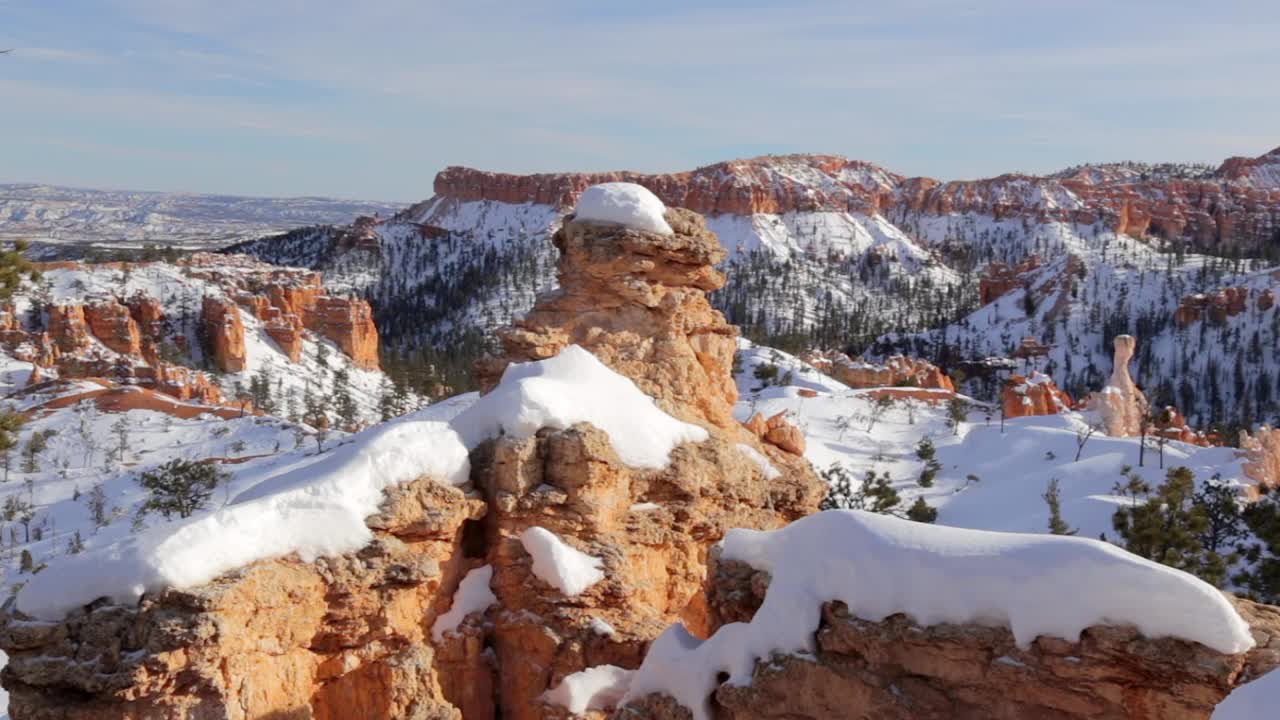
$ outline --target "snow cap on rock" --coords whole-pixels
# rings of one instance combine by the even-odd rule
[[[662,201],[648,189],[635,183],[611,182],[588,187],[579,197],[575,210],[575,219],[581,221],[616,224],[665,235],[674,234],[664,217],[666,209]]]

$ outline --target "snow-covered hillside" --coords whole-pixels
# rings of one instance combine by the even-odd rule
[[[905,352],[941,361],[1010,356],[1026,336],[1048,346],[1047,355],[1034,362],[1076,399],[1099,387],[1110,369],[1113,337],[1130,333],[1139,339],[1135,376],[1159,405],[1176,405],[1196,424],[1269,422],[1280,414],[1280,311],[1265,301],[1280,291],[1280,268],[1259,268],[1258,263],[1198,255],[1165,253],[1145,242],[1093,226],[1047,223],[1026,229],[1024,223],[967,215],[921,222],[916,229],[931,244],[964,245],[988,260],[1012,263],[1035,254],[1049,261],[1024,277],[1028,289],[1017,288],[961,319],[921,333],[885,335],[873,347],[873,355]],[[1218,316],[1179,322],[1178,311],[1185,299],[1198,295],[1208,296],[1225,289],[1241,292],[1241,306]]]
[[[758,412],[768,416],[784,411],[807,435],[806,457],[820,472],[841,464],[860,481],[869,472],[888,473],[906,508],[918,496],[939,510],[939,523],[961,527],[1016,532],[1047,531],[1048,510],[1043,497],[1050,479],[1059,479],[1063,517],[1081,534],[1096,538],[1111,531],[1111,513],[1126,499],[1111,492],[1126,465],[1151,485],[1159,485],[1166,475],[1150,447],[1144,467],[1138,467],[1140,442],[1137,438],[1112,438],[1095,432],[1075,459],[1078,440],[1096,420],[1090,412],[1008,419],[1001,428],[998,411],[971,399],[966,419],[957,428],[948,416],[948,392],[910,389],[913,399],[897,398],[886,408],[875,408],[883,388],[851,389],[785,352],[740,341],[738,379],[740,398],[735,414],[741,421]],[[1196,446],[1174,441],[1164,447],[1164,467],[1187,466],[1203,481],[1217,475],[1225,484],[1239,488],[1257,484],[1243,473],[1241,452],[1233,448]],[[918,480],[926,463],[915,454],[920,441],[927,438],[935,447],[940,468],[931,487],[922,487]],[[757,379],[757,366],[776,365],[779,380],[765,382]],[[905,395],[902,388],[890,388],[891,394]]]
[[[30,184],[0,184],[0,238],[33,240],[42,258],[78,258],[92,248],[139,247],[146,243],[191,249],[214,249],[230,242],[307,225],[350,222],[360,215],[390,215],[400,208],[393,204],[311,197],[291,198],[257,198],[216,195],[98,190]]]
[[[1052,348],[1042,367],[1073,395],[1095,388],[1115,335],[1126,333],[1140,338],[1137,376],[1162,403],[1175,404],[1197,424],[1246,424],[1280,414],[1280,364],[1275,356],[1276,312],[1252,302],[1265,291],[1280,293],[1273,265],[1280,259],[1280,190],[1271,179],[1280,160],[1280,150],[1258,158],[1233,158],[1217,169],[1129,164],[1083,166],[1042,178],[1018,175],[951,183],[895,175],[873,165],[829,156],[773,156],[713,165],[687,173],[648,176],[625,173],[512,176],[450,167],[436,178],[437,195],[383,222],[308,229],[231,248],[276,263],[325,269],[330,286],[370,298],[389,346],[480,354],[494,329],[527,310],[537,292],[554,287],[555,250],[548,241],[579,191],[592,183],[626,179],[648,186],[669,205],[682,204],[701,211],[731,255],[722,266],[729,283],[712,300],[749,337],[790,349],[817,346],[876,356],[904,349],[950,369],[963,362],[1010,354],[1026,336]],[[1175,326],[1174,312],[1188,296],[1247,285],[1252,293],[1250,308],[1218,325]],[[1015,290],[994,306],[980,307],[980,276],[989,262],[1016,264],[1034,255],[1044,260],[1032,283],[1044,290],[1029,303]],[[991,401],[990,384],[967,387]]]

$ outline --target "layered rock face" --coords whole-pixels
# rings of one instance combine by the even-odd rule
[[[801,359],[828,375],[852,388],[907,386],[955,391],[954,383],[941,369],[924,360],[899,355],[888,358],[883,364],[866,362],[860,359],[851,359],[845,354],[833,351],[812,351],[802,355]]]
[[[545,359],[574,343],[590,351],[612,369],[632,379],[666,411],[678,417],[724,428],[737,426],[731,412],[738,395],[731,374],[737,332],[707,300],[706,293],[724,286],[724,276],[713,267],[727,255],[700,215],[681,209],[668,209],[667,220],[675,234],[661,235],[624,227],[567,220],[553,238],[561,254],[558,267],[559,289],[550,297],[541,299],[526,317],[498,333],[506,355],[482,366],[477,373],[483,389],[493,387],[508,362]]]
[[[1014,375],[1006,380],[1001,395],[1002,412],[1005,418],[1013,418],[1059,414],[1070,410],[1073,406],[1072,400],[1066,392],[1059,389],[1051,378],[1033,370],[1029,376]]]
[[[240,372],[246,368],[245,330],[237,306],[231,301],[213,297],[205,297],[203,304],[203,321],[214,360],[220,369],[226,372]]]
[[[1156,236],[1203,248],[1238,247],[1253,252],[1273,241],[1280,205],[1280,148],[1258,158],[1230,158],[1215,172],[1196,177],[1151,173],[1120,165],[1093,166],[1045,177],[1012,174],[974,181],[943,182],[929,178],[906,178],[869,163],[828,155],[771,156],[715,164],[684,173],[649,175],[627,172],[514,175],[451,167],[436,175],[435,194],[458,200],[494,200],[511,203],[531,202],[567,208],[582,190],[593,184],[616,181],[635,182],[651,190],[668,205],[686,207],[708,215],[770,213],[813,210],[936,214],[975,212],[1001,219],[1023,217],[1086,224],[1103,223],[1113,230],[1137,237]]]
[[[1233,598],[1237,610],[1250,626],[1258,646],[1243,655],[1223,655],[1193,641],[1143,638],[1131,627],[1097,625],[1084,630],[1078,643],[1041,635],[1026,649],[1017,647],[1008,628],[974,624],[941,624],[921,626],[899,613],[876,623],[854,617],[842,602],[825,603],[814,639],[817,652],[812,656],[777,655],[756,663],[750,686],[720,685],[711,695],[712,717],[739,720],[1023,720],[1031,718],[1051,720],[1209,720],[1214,708],[1236,685],[1273,670],[1280,662],[1280,611],[1273,607]],[[769,586],[769,576],[742,563],[716,563],[708,584],[708,602],[717,625],[751,620]],[[633,702],[615,716],[639,720],[686,720],[693,715],[667,696],[653,695]]]

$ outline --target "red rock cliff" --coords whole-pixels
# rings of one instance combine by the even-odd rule
[[[1052,176],[1005,175],[982,180],[943,182],[929,178],[906,178],[869,163],[828,155],[769,156],[720,163],[681,173],[649,174],[626,172],[513,175],[450,166],[435,177],[435,194],[459,200],[493,200],[512,203],[531,202],[569,208],[583,189],[600,182],[625,181],[644,185],[670,206],[687,207],[703,214],[746,214],[812,210],[936,214],[973,211],[999,218],[1021,217],[1087,224],[1102,222],[1115,231],[1141,237],[1153,234],[1203,247],[1260,247],[1272,241],[1280,209],[1280,153],[1280,149],[1256,159],[1234,158],[1210,175],[1193,179],[1142,173],[1123,166],[1094,166]]]

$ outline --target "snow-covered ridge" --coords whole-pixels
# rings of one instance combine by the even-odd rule
[[[1075,640],[1083,629],[1097,624],[1132,625],[1147,637],[1173,637],[1198,642],[1222,653],[1241,653],[1255,646],[1249,627],[1220,592],[1191,575],[1133,556],[1109,544],[1081,538],[992,533],[928,525],[859,511],[830,511],[809,516],[777,531],[730,530],[723,542],[722,559],[740,561],[772,575],[766,598],[751,622],[727,624],[704,642],[693,637],[680,625],[672,626],[657,639],[631,681],[628,700],[659,692],[669,694],[703,720],[711,715],[707,699],[724,671],[733,685],[749,685],[756,662],[779,653],[812,653],[823,602],[844,601],[854,616],[875,622],[902,612],[921,625],[975,623],[1009,627],[1018,645],[1026,647],[1041,634]]]
[[[523,439],[546,427],[561,429],[586,421],[607,432],[622,461],[637,467],[662,467],[676,444],[706,440],[706,430],[671,418],[626,378],[613,372],[589,353],[573,345],[549,360],[510,365],[496,389],[459,413],[456,406],[432,407],[358,433],[349,443],[322,455],[284,457],[231,480],[237,494],[222,508],[98,545],[91,541],[84,552],[53,559],[48,570],[33,576],[18,596],[18,609],[37,617],[55,619],[102,596],[123,603],[135,602],[144,593],[166,587],[191,587],[258,560],[297,553],[304,561],[359,549],[373,537],[363,520],[377,511],[386,488],[425,476],[454,486],[468,482],[469,450],[500,433]]]

